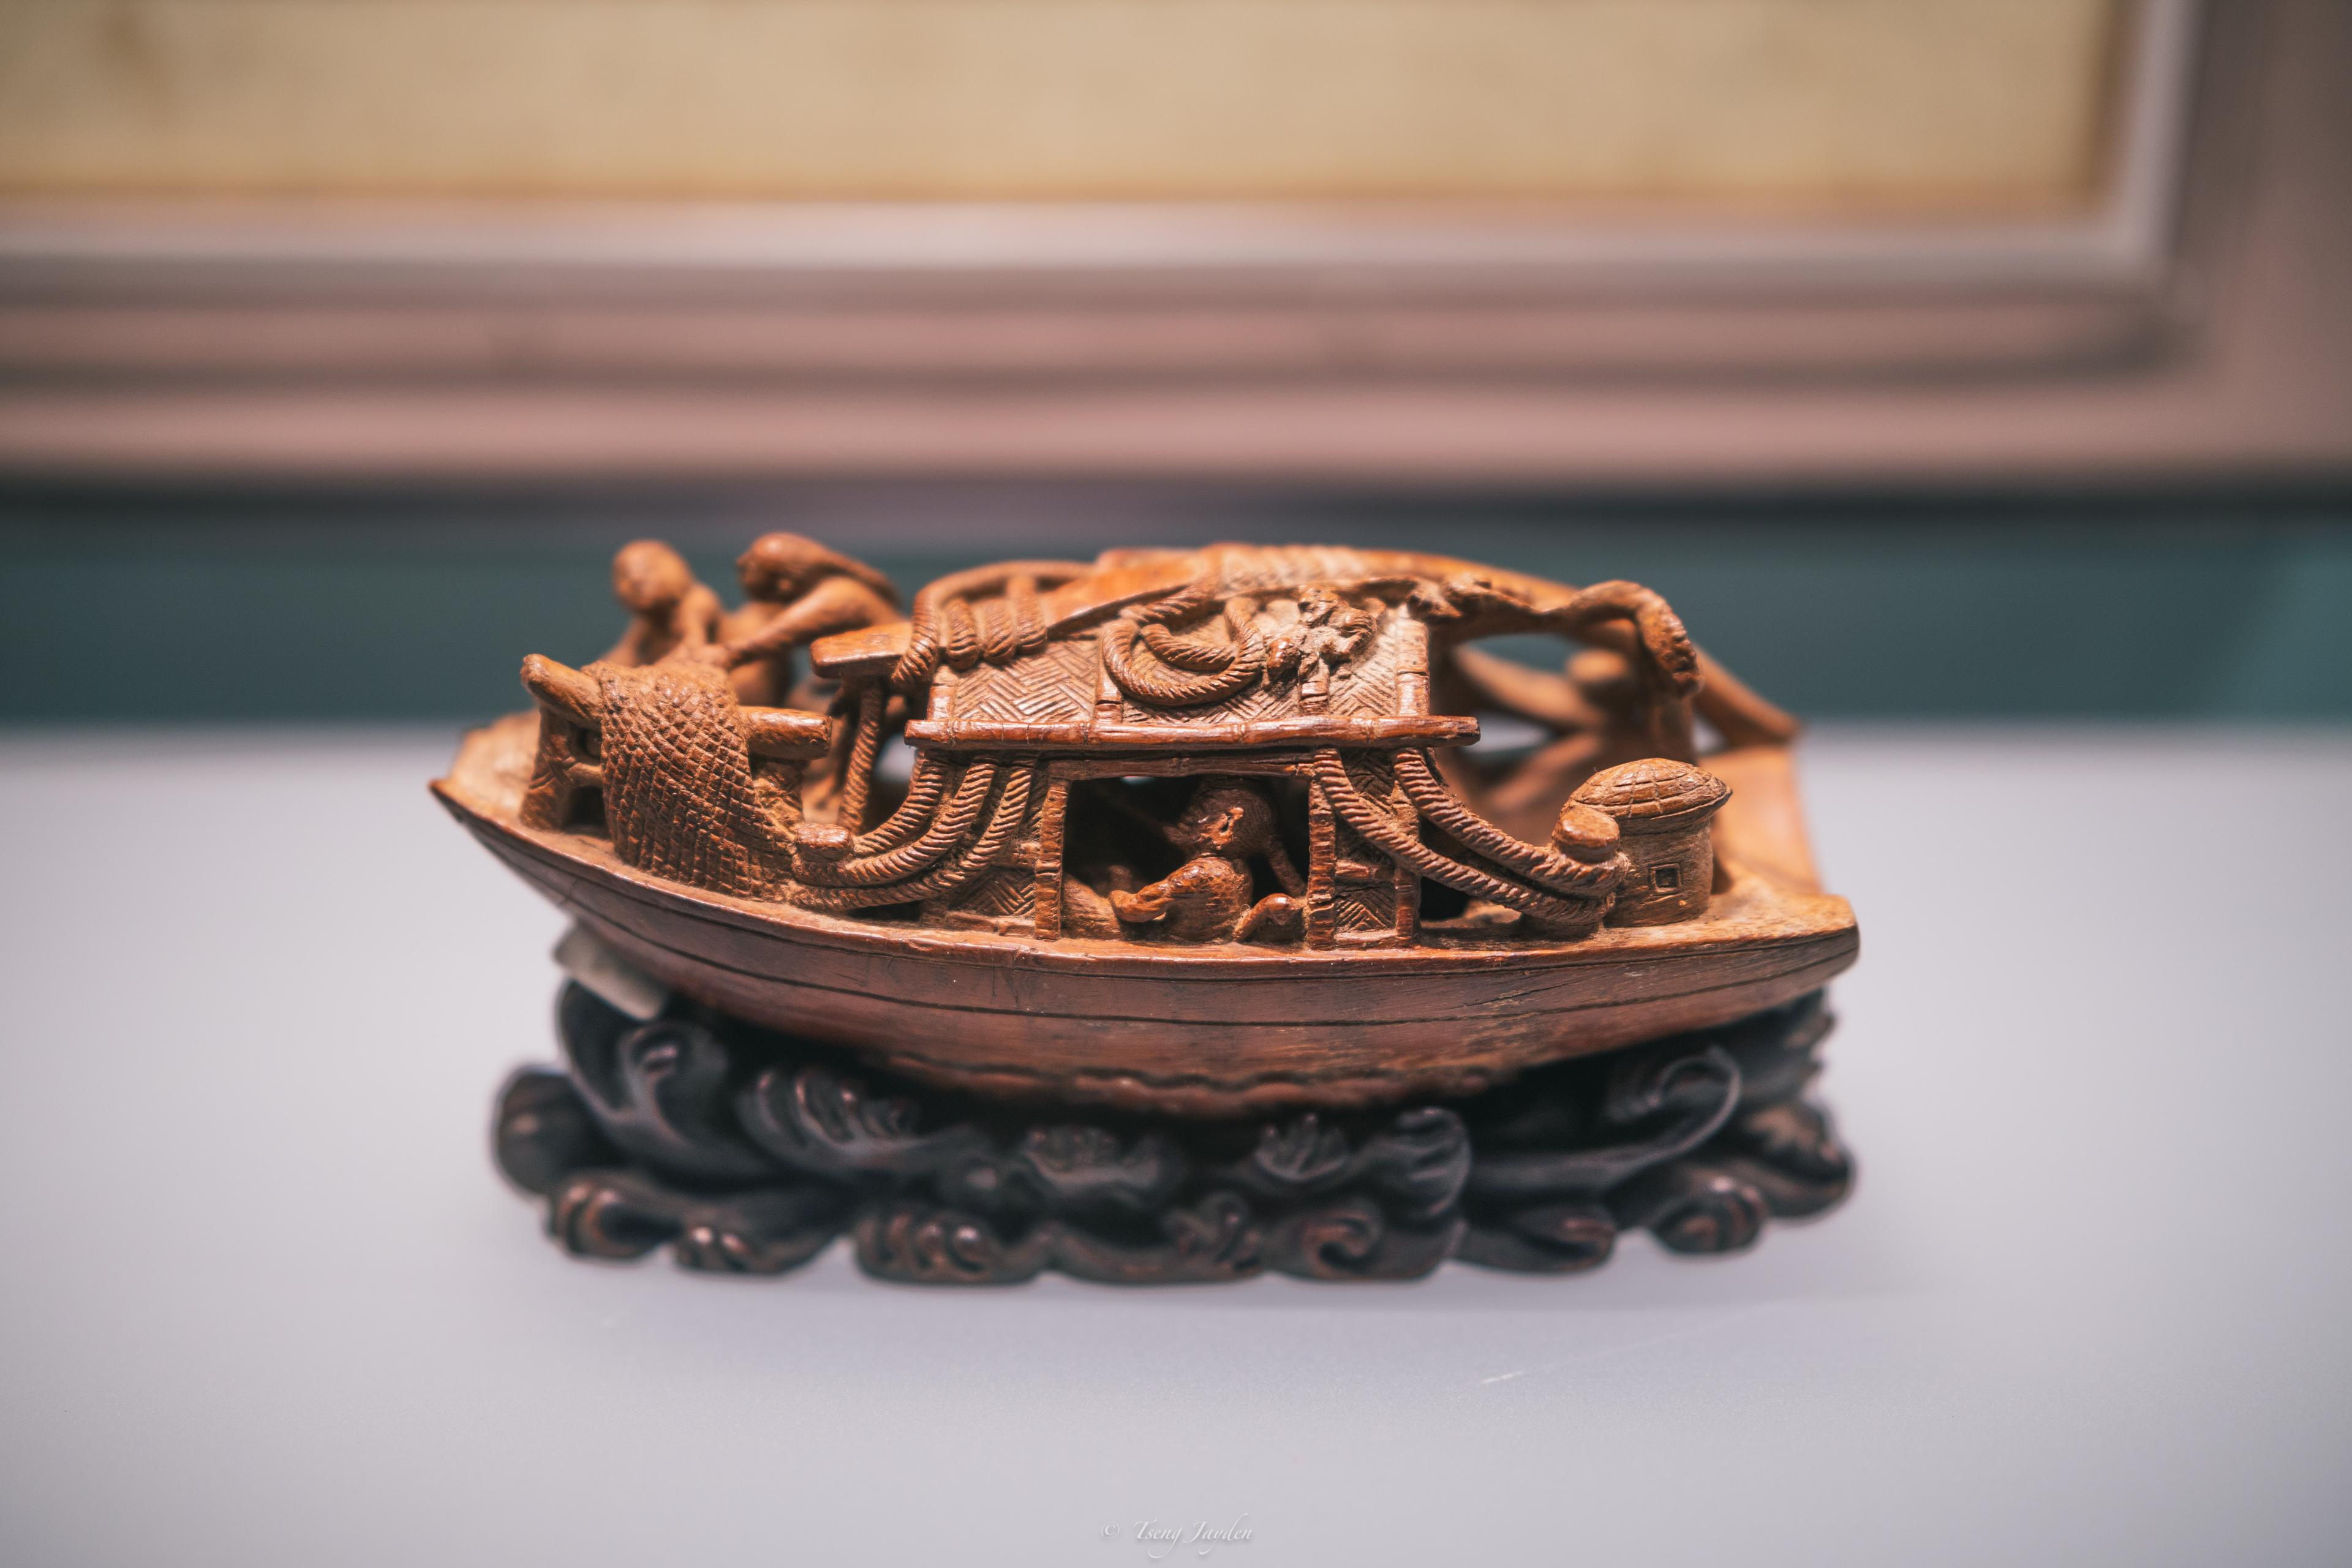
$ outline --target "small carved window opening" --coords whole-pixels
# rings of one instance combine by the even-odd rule
[[[1653,869],[1651,880],[1654,890],[1664,892],[1679,890],[1680,879],[1679,867],[1673,865],[1661,865]]]

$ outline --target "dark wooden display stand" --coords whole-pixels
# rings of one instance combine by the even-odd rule
[[[1621,1230],[1646,1229],[1677,1253],[1731,1252],[1755,1242],[1768,1219],[1803,1217],[1833,1206],[1849,1189],[1853,1165],[1821,1109],[1804,1097],[1831,1021],[1819,993],[1725,1026],[1557,1064],[1472,1099],[1381,1110],[1213,1121],[1126,1114],[1040,1102],[992,1102],[920,1088],[863,1070],[841,1053],[688,1006],[639,1024],[573,983],[557,1008],[567,1068],[520,1070],[499,1096],[495,1133],[499,1165],[517,1186],[545,1198],[549,1234],[581,1257],[633,1259],[665,1247],[688,1268],[761,1275],[793,1269],[847,1233],[860,1268],[883,1279],[930,1283],[1017,1283],[1047,1269],[1111,1283],[1238,1280],[1267,1270],[1318,1279],[1403,1279],[1426,1275],[1448,1258],[1506,1270],[1570,1273],[1605,1262]]]

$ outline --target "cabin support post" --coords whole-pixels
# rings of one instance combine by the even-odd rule
[[[1055,941],[1062,935],[1065,822],[1068,788],[1068,779],[1054,775],[1042,803],[1034,839],[1033,910],[1034,933],[1039,940]]]
[[[888,696],[885,684],[877,679],[863,682],[857,697],[854,734],[845,765],[837,824],[854,835],[866,830],[867,805]]]
[[[1398,658],[1395,708],[1401,717],[1424,717],[1430,713],[1430,682],[1427,628],[1423,623],[1409,616],[1400,616],[1397,633]],[[1400,944],[1411,945],[1418,940],[1422,883],[1419,874],[1402,863],[1393,865],[1394,934]],[[1421,824],[1418,814],[1400,782],[1391,791],[1391,808],[1403,830],[1418,837]]]
[[[545,831],[561,831],[571,826],[578,799],[583,791],[602,789],[601,765],[589,759],[587,740],[596,730],[542,704],[531,777],[522,795],[517,814],[522,826]]]
[[[1430,685],[1426,626],[1410,616],[1399,616],[1395,621],[1397,652],[1395,711],[1399,716],[1422,717],[1430,714]]]
[[[1392,864],[1393,910],[1393,931],[1398,942],[1411,944],[1417,939],[1421,883],[1418,874],[1402,862]],[[1403,831],[1418,838],[1420,823],[1418,814],[1401,782],[1391,785],[1389,805]]]
[[[1310,948],[1330,948],[1336,944],[1337,924],[1336,898],[1337,833],[1334,814],[1319,785],[1310,782],[1308,788],[1308,857],[1305,943]]]

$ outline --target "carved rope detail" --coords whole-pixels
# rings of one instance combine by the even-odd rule
[[[1443,780],[1427,751],[1415,749],[1400,752],[1394,760],[1398,778],[1422,817],[1466,847],[1516,871],[1544,888],[1572,900],[1609,899],[1630,869],[1630,861],[1622,852],[1598,862],[1578,861],[1516,838],[1475,814]]]
[[[1603,917],[1612,888],[1566,898],[1458,861],[1425,845],[1402,826],[1393,816],[1354,787],[1339,752],[1327,749],[1314,753],[1315,782],[1334,810],[1349,827],[1392,859],[1425,878],[1515,910],[1561,934],[1589,931]]]
[[[1255,625],[1254,609],[1245,599],[1227,600],[1221,612],[1233,641],[1228,647],[1173,637],[1160,622],[1143,619],[1149,611],[1131,611],[1111,623],[1102,637],[1103,665],[1121,691],[1138,702],[1159,708],[1199,707],[1246,691],[1261,679],[1266,667],[1266,642]],[[1166,659],[1171,667],[1196,671],[1189,675],[1164,675],[1149,670],[1134,658],[1134,644],[1140,634],[1156,654],[1161,644],[1150,641],[1150,632],[1161,632],[1161,642],[1182,649],[1180,658]]]
[[[1002,769],[1003,779],[979,839],[961,854],[929,874],[911,879],[858,887],[789,885],[781,889],[783,898],[799,906],[835,911],[881,907],[940,897],[959,889],[987,870],[1004,862],[1030,816],[1030,803],[1044,767],[1033,761]],[[950,846],[967,837],[971,820],[956,825],[960,801],[978,799],[999,772],[994,763],[972,763],[933,837]],[[974,774],[979,774],[979,784],[966,796]],[[931,837],[909,848],[923,848]]]
[[[854,846],[855,842],[844,829],[833,828],[831,846],[823,836],[827,829],[804,827],[794,842],[794,873],[801,882],[814,887],[877,887],[903,881],[939,860],[963,839],[979,817],[999,769],[994,763],[981,759],[966,765],[951,796],[919,839],[878,854],[828,859],[823,851],[833,845]]]
[[[927,686],[942,663],[967,670],[985,658],[1000,662],[1045,646],[1049,633],[1035,598],[1038,588],[1056,586],[1087,574],[1094,568],[1081,563],[1037,561],[1010,563],[979,568],[940,579],[919,590],[912,605],[908,645],[890,672],[890,683],[899,693],[911,695]],[[967,600],[981,595],[1002,595],[1000,598],[983,601],[978,613]]]

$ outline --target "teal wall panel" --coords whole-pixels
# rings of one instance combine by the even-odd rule
[[[1474,499],[929,489],[836,489],[757,496],[189,497],[19,493],[0,498],[0,721],[458,719],[515,706],[514,668],[531,650],[584,661],[617,634],[604,565],[615,544],[644,532],[675,537],[709,579],[731,590],[731,554],[762,526],[793,526],[874,561],[909,591],[928,575],[992,556],[1234,537],[1430,548],[1576,581],[1631,576],[1667,594],[1702,642],[1769,697],[1817,717],[2352,718],[2352,503],[2332,500],[1683,506]]]

